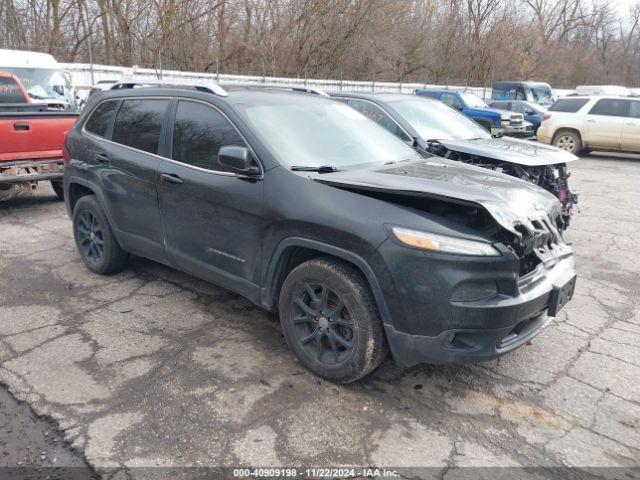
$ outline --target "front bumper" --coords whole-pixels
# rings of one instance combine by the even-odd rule
[[[47,180],[62,180],[64,173],[64,164],[63,159],[48,159],[46,160],[30,161],[0,162],[0,185],[8,185],[25,182],[31,182]]]
[[[570,300],[575,284],[575,256],[572,252],[552,261],[546,266],[542,265],[534,272],[519,279],[507,260],[470,259],[452,263],[453,259],[424,262],[409,260],[414,265],[408,268],[409,264],[393,264],[391,271],[396,281],[397,297],[389,302],[392,308],[390,321],[384,324],[387,338],[393,358],[400,365],[409,366],[421,363],[456,364],[486,361],[502,355],[519,347],[539,333],[551,322],[557,311],[559,291],[564,297],[561,306]],[[468,301],[452,300],[462,285],[495,280],[498,293],[483,299]],[[405,274],[398,278],[399,271]]]
[[[522,125],[512,126],[508,126],[492,127],[491,131],[492,135],[500,135],[511,136],[521,138],[529,138],[535,136],[535,130],[532,124],[524,124]]]

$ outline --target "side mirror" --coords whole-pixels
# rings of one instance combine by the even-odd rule
[[[525,110],[524,114],[527,115],[534,115],[536,112],[533,110]]]
[[[247,148],[238,146],[224,146],[220,148],[218,155],[218,162],[232,170],[232,171],[246,175],[259,175],[260,172]]]

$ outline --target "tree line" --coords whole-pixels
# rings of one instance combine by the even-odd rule
[[[493,80],[532,79],[546,81],[559,88],[570,88],[578,84],[620,84],[640,87],[640,1],[622,13],[613,1],[600,0],[0,0],[0,47],[50,52],[60,61],[255,75],[481,85],[490,84]]]

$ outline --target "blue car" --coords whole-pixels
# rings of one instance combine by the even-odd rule
[[[414,91],[414,94],[428,97],[436,99],[458,110],[475,121],[494,135],[504,135],[528,138],[533,135],[533,126],[527,122],[525,122],[522,114],[489,107],[482,99],[473,93],[456,91],[447,89],[419,89]]]
[[[509,110],[523,114],[525,120],[533,125],[535,133],[537,130],[547,109],[540,105],[522,100],[511,100],[509,101],[491,101],[490,106],[494,108]]]

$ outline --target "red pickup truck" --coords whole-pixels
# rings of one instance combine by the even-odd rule
[[[78,117],[78,113],[56,110],[47,110],[47,105],[33,104],[19,79],[11,74],[0,71],[0,190],[7,190],[20,183],[26,183],[35,189],[41,180],[50,180],[56,195],[62,200],[62,180],[64,171],[63,148],[66,135]]]

